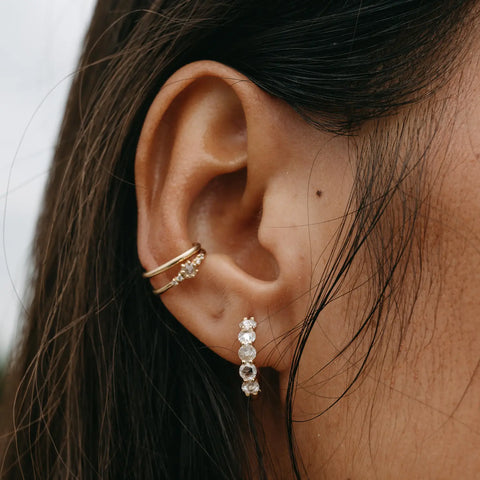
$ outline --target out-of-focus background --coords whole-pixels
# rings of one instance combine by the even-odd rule
[[[28,253],[45,183],[68,90],[80,51],[81,43],[96,0],[0,0],[0,371],[19,327],[17,320],[20,314],[28,269]]]

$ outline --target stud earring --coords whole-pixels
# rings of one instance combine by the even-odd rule
[[[239,368],[239,374],[243,381],[241,389],[248,398],[251,395],[256,395],[261,391],[257,379],[256,381],[257,369],[253,362],[256,357],[256,350],[253,344],[256,338],[255,329],[257,325],[253,317],[245,318],[239,323],[240,331],[238,338],[239,342],[242,344],[238,352],[239,357],[242,362]]]

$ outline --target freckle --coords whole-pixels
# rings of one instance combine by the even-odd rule
[[[319,197],[323,196],[322,195],[322,191],[321,190],[317,190],[316,192],[316,196]]]

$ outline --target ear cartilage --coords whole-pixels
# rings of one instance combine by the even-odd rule
[[[242,362],[239,368],[239,374],[243,381],[241,389],[248,398],[251,394],[255,396],[261,391],[257,379],[256,381],[257,369],[253,362],[256,357],[256,350],[253,345],[256,338],[255,329],[257,325],[253,317],[246,317],[239,323],[240,331],[238,338],[239,342],[242,344],[238,352],[239,357]]]
[[[177,265],[181,264],[180,272],[169,282],[163,286],[153,291],[154,295],[160,295],[174,286],[178,285],[186,279],[194,278],[198,272],[198,268],[205,258],[206,254],[206,251],[202,249],[200,243],[195,243],[191,248],[174,258],[159,266],[154,269],[144,273],[143,278],[150,278],[160,274]],[[195,254],[197,255],[191,260],[188,260]]]

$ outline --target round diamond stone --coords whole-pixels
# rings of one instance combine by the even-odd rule
[[[256,333],[252,330],[249,330],[245,331],[241,331],[238,335],[238,340],[243,344],[249,344],[254,342],[256,338]]]
[[[194,265],[190,262],[186,262],[183,266],[182,264],[182,270],[184,273],[185,277],[190,278],[194,277],[196,275],[197,271]]]
[[[245,318],[239,323],[239,327],[243,330],[247,330],[256,328],[257,324],[252,316],[249,318]]]
[[[240,366],[239,371],[240,376],[241,376],[244,381],[250,381],[254,380],[257,374],[257,369],[253,363],[245,363]]]
[[[239,357],[242,361],[250,362],[254,360],[256,356],[256,350],[253,345],[247,344],[246,345],[242,345],[239,349],[238,353]]]
[[[245,381],[242,385],[242,390],[247,397],[251,395],[257,395],[260,390],[259,383],[255,380],[251,381]]]

